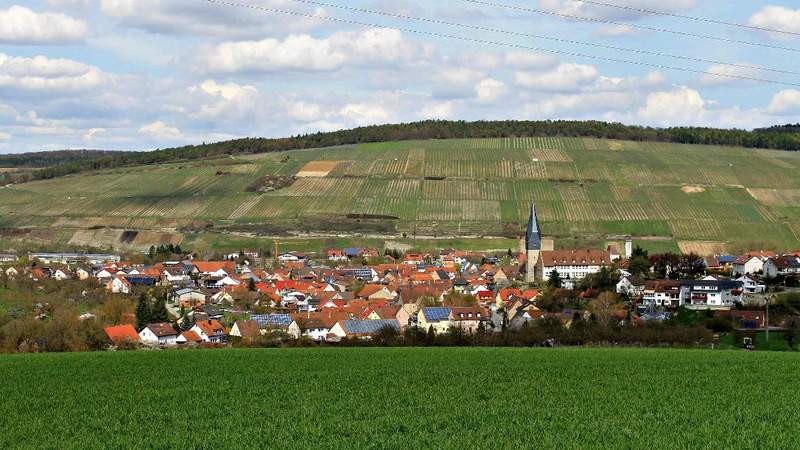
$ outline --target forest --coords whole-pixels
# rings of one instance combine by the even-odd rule
[[[800,150],[800,136],[792,126],[776,127],[752,131],[692,127],[660,128],[635,126],[597,121],[422,121],[412,123],[370,126],[331,132],[322,132],[283,138],[246,138],[214,143],[140,152],[112,152],[66,151],[55,154],[37,153],[0,157],[0,167],[23,167],[35,169],[21,172],[8,172],[0,176],[2,182],[22,182],[38,179],[48,179],[82,171],[210,158],[231,155],[264,153],[375,142],[438,139],[520,137],[552,136],[557,137],[590,137],[606,139],[747,147],[795,151]]]

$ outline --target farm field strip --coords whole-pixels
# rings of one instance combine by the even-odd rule
[[[251,447],[318,448],[475,448],[490,442],[498,448],[530,448],[533,435],[538,448],[559,448],[567,442],[576,447],[642,448],[787,448],[796,447],[796,405],[800,397],[793,385],[798,354],[775,352],[754,353],[700,350],[451,348],[332,348],[324,349],[248,349],[215,351],[121,352],[27,355],[10,355],[0,361],[1,393],[6,400],[3,412],[5,425],[0,441],[5,447],[83,448],[202,447],[208,440],[207,436],[174,432],[190,428],[213,430],[217,442],[244,442]],[[163,409],[163,398],[177,398],[187,390],[201,397],[215,397],[215,414],[186,415]],[[175,385],[170,370],[176,366],[199,375]],[[747,407],[742,409],[742,397],[729,394],[740,391],[743,384],[760,394],[747,396]],[[629,382],[633,370],[637,378],[663,380],[657,385]],[[399,391],[407,393],[386,404],[377,404],[374,398],[391,398]],[[307,389],[336,380],[337,389]],[[497,373],[525,373],[524,377],[499,377]],[[264,423],[254,430],[252,417],[260,417]],[[385,383],[388,367],[396,382]],[[273,388],[275,379],[286,380],[280,389]],[[694,374],[690,383],[684,381],[687,371]],[[292,375],[303,372],[302,380]]]

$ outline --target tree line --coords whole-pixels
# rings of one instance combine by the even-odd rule
[[[100,152],[95,154],[88,152],[71,155],[65,152],[62,160],[42,153],[17,155],[13,158],[26,163],[6,163],[13,167],[32,167],[36,170],[4,174],[5,182],[20,182],[35,179],[47,179],[83,171],[211,158],[229,155],[251,154],[376,142],[434,139],[526,137],[590,137],[607,139],[764,148],[795,151],[800,149],[800,134],[792,132],[794,127],[753,130],[721,129],[698,127],[655,128],[597,121],[440,121],[431,120],[411,123],[370,126],[338,131],[307,134],[283,138],[246,138],[215,143],[156,150],[147,152]],[[5,167],[1,158],[0,167]]]

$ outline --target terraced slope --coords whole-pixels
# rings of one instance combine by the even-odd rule
[[[129,244],[140,247],[154,241],[181,241],[187,234],[206,229],[274,234],[290,231],[332,232],[419,236],[514,236],[521,232],[531,200],[537,202],[544,232],[560,241],[575,238],[600,243],[609,235],[631,234],[659,247],[710,252],[726,248],[731,251],[752,247],[782,249],[800,247],[800,153],[780,151],[575,138],[490,139],[392,142],[113,170],[0,188],[0,226],[7,228],[29,227],[24,234],[38,239],[77,243],[117,239],[114,234],[126,230],[142,230]],[[247,192],[247,187],[262,176],[303,175],[289,187],[265,193]],[[145,232],[168,231],[172,234],[158,235]]]

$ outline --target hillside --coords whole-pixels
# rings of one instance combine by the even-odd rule
[[[546,121],[479,121],[475,122],[429,120],[418,122],[367,126],[351,129],[315,133],[282,138],[246,138],[227,141],[142,152],[115,152],[67,151],[48,153],[44,152],[7,156],[0,155],[0,167],[20,167],[19,162],[24,161],[26,167],[38,168],[23,174],[0,171],[0,182],[22,182],[34,179],[45,179],[92,170],[189,161],[236,155],[249,155],[294,150],[379,142],[437,139],[480,139],[514,137],[582,137],[650,142],[735,146],[796,151],[800,149],[800,134],[791,132],[791,126],[755,130],[721,129],[694,127],[655,128],[596,121],[570,121],[566,120]]]
[[[209,232],[253,236],[278,236],[301,232],[367,235],[376,238],[421,238],[501,236],[512,238],[521,234],[531,201],[537,201],[544,234],[556,238],[557,247],[572,244],[602,245],[609,236],[629,234],[655,250],[740,251],[747,248],[793,249],[800,246],[800,152],[581,138],[541,137],[387,142],[241,156],[98,171],[0,188],[0,244],[11,245],[16,238],[45,243],[128,246],[139,248],[166,241],[212,246],[215,238],[205,239]],[[264,192],[250,192],[270,186],[280,189]]]
[[[797,428],[796,353],[607,349],[419,348],[320,348],[78,353],[4,356],[0,361],[0,377],[14,382],[0,384],[4,428],[0,440],[4,447],[37,448],[203,448],[212,440],[215,447],[290,448],[558,448],[568,441],[570,447],[635,448],[789,448]],[[194,399],[211,400],[213,410],[185,408]]]

